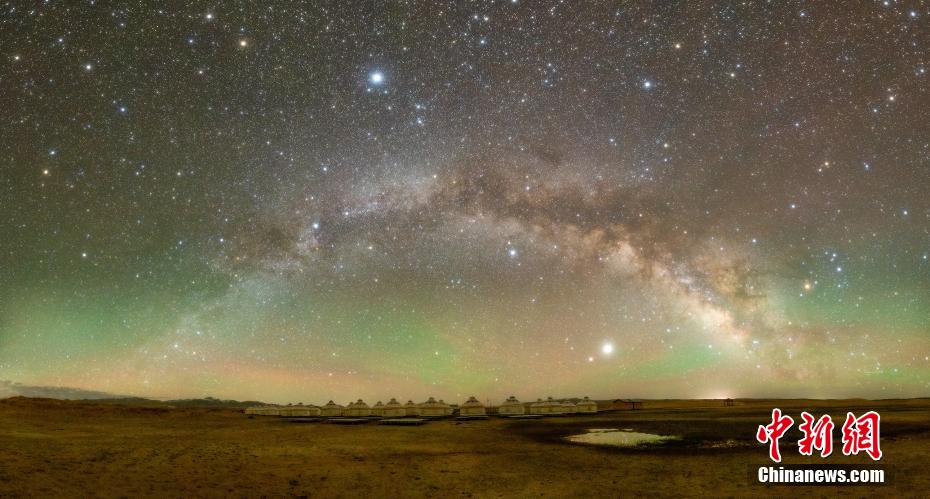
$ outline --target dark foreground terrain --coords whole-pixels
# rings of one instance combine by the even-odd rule
[[[415,428],[377,425],[345,426],[322,423],[296,424],[270,417],[248,417],[233,409],[139,407],[109,404],[16,398],[0,400],[0,496],[234,497],[287,496],[334,497],[368,497],[441,495],[451,497],[593,497],[679,495],[748,496],[923,496],[930,488],[930,400],[859,401],[737,401],[732,408],[715,401],[646,401],[642,410],[604,413],[595,416],[549,418],[542,420],[435,421]],[[800,434],[795,425],[781,442],[785,463],[869,463],[886,470],[886,486],[780,487],[759,485],[756,480],[757,466],[770,465],[765,448],[754,440],[756,425],[769,423],[771,407],[778,406],[799,422],[802,409],[818,415],[829,412],[836,422],[834,455],[827,459],[799,457],[795,443]],[[846,458],[840,454],[840,427],[848,409],[857,414],[870,410],[881,412],[883,460],[876,464],[864,455]],[[681,440],[654,447],[622,449],[569,444],[562,437],[590,428],[614,428],[681,436]]]

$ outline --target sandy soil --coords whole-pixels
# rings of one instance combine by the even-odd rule
[[[716,401],[646,401],[642,410],[540,420],[435,421],[420,427],[344,426],[321,423],[295,424],[268,417],[249,417],[231,409],[169,409],[17,398],[0,401],[0,496],[234,497],[287,496],[334,497],[399,497],[437,495],[456,497],[600,497],[672,495],[753,496],[922,496],[930,489],[930,400],[878,401],[737,401],[735,407],[723,407]],[[860,413],[873,408],[881,413],[884,459],[877,465],[886,469],[886,486],[790,487],[763,486],[756,482],[756,468],[769,464],[765,448],[754,441],[755,426],[767,423],[774,404],[799,421],[801,409],[817,414],[830,413],[841,426],[847,409]],[[590,428],[629,428],[642,432],[682,436],[680,440],[652,448],[614,449],[566,443],[563,437]],[[867,457],[801,458],[792,443],[798,438],[796,426],[781,444],[786,463],[874,463]]]

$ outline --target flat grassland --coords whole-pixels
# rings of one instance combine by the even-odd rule
[[[51,497],[57,496],[260,497],[302,496],[319,497],[406,497],[410,496],[487,497],[748,496],[925,496],[930,488],[930,400],[737,400],[732,408],[719,401],[644,401],[642,409],[539,420],[434,421],[419,427],[384,426],[373,423],[353,427],[323,423],[295,424],[273,417],[249,417],[233,409],[143,407],[96,403],[15,398],[0,401],[0,496]],[[768,486],[757,483],[756,468],[771,465],[765,447],[754,441],[756,426],[769,423],[771,408],[777,406],[797,421],[780,444],[785,463],[867,464],[885,469],[886,484],[878,486]],[[840,453],[840,431],[847,409],[857,414],[876,409],[882,416],[881,441],[884,457],[878,464],[864,455],[845,457]],[[614,428],[681,436],[681,440],[658,446],[626,449],[569,444],[562,437],[591,428]],[[833,455],[826,459],[799,456],[796,445],[801,410],[816,415],[830,413],[836,424]]]

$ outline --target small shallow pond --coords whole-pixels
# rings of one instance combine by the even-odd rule
[[[677,440],[681,437],[659,435],[607,428],[601,428],[597,429],[590,429],[586,433],[569,436],[565,438],[571,442],[598,445],[602,445],[622,447],[632,447],[643,444],[656,444],[665,442],[671,440]]]

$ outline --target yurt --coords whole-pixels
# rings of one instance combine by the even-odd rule
[[[504,416],[517,415],[521,415],[525,414],[525,406],[517,400],[515,396],[510,396],[503,404],[498,407],[498,414]]]
[[[409,401],[404,405],[405,416],[421,416],[421,411],[419,405],[415,403],[411,400],[407,400]]]
[[[542,399],[537,399],[537,401],[529,405],[529,410],[530,414],[543,414],[547,412],[543,410],[547,408]]]
[[[449,406],[442,402],[437,402],[432,396],[427,401],[419,405],[420,414],[418,415],[425,417],[443,417],[448,415]]]
[[[279,411],[279,416],[287,417],[300,416],[302,411],[302,407],[289,405],[290,406],[281,407]]]
[[[388,403],[383,406],[382,412],[382,416],[388,418],[402,417],[406,416],[406,412],[405,407],[401,404],[393,397]]]
[[[380,401],[378,401],[371,409],[371,415],[374,416],[379,417],[383,417],[384,413],[384,404]]]
[[[352,403],[347,406],[343,412],[344,416],[357,417],[365,417],[373,415],[371,409],[362,399],[358,399],[355,403]]]
[[[564,414],[564,407],[562,403],[555,400],[549,396],[545,402],[549,407],[549,413],[554,414]]]
[[[451,416],[454,412],[454,411],[453,407],[445,403],[443,399],[440,399],[438,403],[444,405],[445,415],[447,416]]]
[[[338,417],[343,415],[343,406],[336,404],[331,400],[325,405],[321,409],[321,415],[325,417]]]
[[[531,404],[530,409],[530,414],[558,414],[562,413],[562,405],[550,397],[545,401],[540,399],[535,403]]]
[[[320,416],[321,412],[320,408],[313,406],[305,406],[301,404],[295,406],[290,406],[280,409],[280,416],[295,417],[305,417]]]
[[[576,404],[578,414],[579,413],[597,413],[598,409],[596,402],[592,401],[586,395],[583,399]]]
[[[484,405],[473,396],[460,406],[459,413],[460,416],[486,416],[486,411]]]
[[[253,406],[255,407],[250,407],[245,410],[245,414],[254,415],[264,416],[273,415],[279,415],[279,408],[272,406]]]
[[[272,406],[268,406],[263,409],[262,414],[266,416],[280,416],[281,414],[281,409],[280,407]]]

